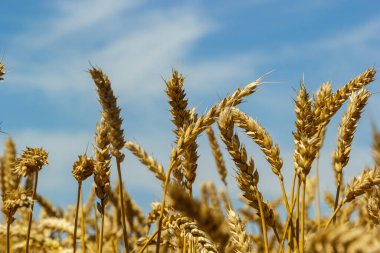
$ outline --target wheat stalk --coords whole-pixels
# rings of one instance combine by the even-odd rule
[[[122,216],[123,231],[124,243],[126,252],[129,252],[129,250],[125,220],[125,212],[123,196],[122,192],[123,186],[121,171],[120,166],[121,162],[123,161],[125,156],[121,152],[122,147],[123,149],[125,143],[123,130],[121,129],[122,121],[120,114],[121,109],[117,105],[117,100],[113,93],[111,86],[111,82],[109,81],[108,76],[103,73],[101,69],[97,68],[91,68],[89,71],[96,86],[99,97],[99,101],[103,109],[102,113],[102,117],[104,117],[106,123],[109,127],[109,131],[107,136],[112,146],[110,150],[111,154],[116,158],[118,177],[120,184],[120,197]]]
[[[102,253],[103,240],[104,218],[105,205],[106,205],[109,198],[110,190],[111,190],[110,183],[110,165],[111,157],[109,153],[110,151],[110,143],[107,137],[108,127],[105,122],[105,119],[102,117],[100,124],[97,124],[96,129],[95,139],[96,147],[94,147],[95,160],[95,164],[93,172],[94,174],[95,190],[96,196],[100,199],[100,203],[97,201],[97,207],[95,210],[96,214],[96,209],[100,212],[101,216],[101,227],[99,239],[100,241],[99,249]]]
[[[14,172],[21,176],[32,176],[34,173],[34,186],[32,196],[33,201],[36,199],[36,195],[38,179],[38,173],[42,168],[43,166],[48,164],[47,158],[49,154],[42,148],[33,148],[27,147],[20,158],[15,159],[15,165]],[[29,215],[29,218],[27,234],[25,253],[29,253],[29,241],[32,222],[32,218],[34,205],[32,202],[31,207],[31,211]]]
[[[81,198],[82,184],[83,181],[85,180],[94,173],[95,162],[92,158],[88,158],[85,153],[84,155],[78,157],[78,160],[74,162],[73,166],[73,170],[72,173],[74,177],[78,182],[77,199],[75,217],[74,227],[73,246],[73,252],[75,253],[76,251],[76,243],[77,225],[79,210],[79,202]]]

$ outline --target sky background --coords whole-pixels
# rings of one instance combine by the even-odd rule
[[[276,1],[272,0],[220,1],[103,1],[25,1],[21,4],[17,1],[2,2],[0,21],[0,52],[8,72],[0,86],[1,129],[7,134],[0,134],[0,143],[10,136],[15,139],[19,154],[27,146],[43,146],[49,153],[49,166],[41,171],[38,191],[54,203],[63,207],[75,203],[76,183],[71,174],[72,166],[78,155],[83,154],[89,142],[91,151],[96,121],[100,120],[100,110],[94,85],[87,71],[91,64],[100,67],[108,74],[122,111],[126,139],[136,141],[167,167],[174,138],[164,82],[170,75],[172,68],[178,69],[185,77],[185,87],[190,104],[202,113],[228,94],[268,72],[274,70],[264,81],[277,83],[264,85],[254,94],[247,98],[240,108],[262,124],[280,147],[285,162],[283,172],[288,183],[293,172],[292,155],[294,147],[292,133],[295,119],[292,99],[303,75],[309,91],[314,92],[324,81],[332,81],[333,91],[371,66],[378,68],[380,57],[380,1]],[[375,81],[369,89],[374,92],[357,129],[350,162],[345,175],[346,181],[360,173],[366,164],[371,165],[371,118],[380,126],[379,110],[380,102],[379,81]],[[137,203],[147,210],[151,201],[160,200],[161,193],[160,182],[125,149],[126,157],[121,169],[126,187]],[[258,148],[241,133],[241,138],[254,158],[260,174],[260,188],[267,200],[281,195],[279,184]],[[333,190],[333,174],[331,168],[331,152],[335,148],[337,129],[344,109],[338,112],[328,131],[321,159],[321,190]],[[199,139],[199,167],[195,187],[203,180],[212,180],[221,185],[206,138],[203,134]],[[234,165],[228,161],[228,180],[230,193],[235,197],[239,192],[234,181]],[[85,197],[92,182],[91,178],[85,182]],[[113,169],[113,179],[117,175]]]

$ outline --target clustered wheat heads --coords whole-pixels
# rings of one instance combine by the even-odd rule
[[[314,95],[309,92],[303,79],[294,99],[295,121],[294,137],[293,172],[292,185],[286,185],[284,179],[289,173],[288,168],[283,168],[284,154],[263,125],[237,107],[245,98],[253,93],[264,83],[262,77],[227,96],[202,113],[191,107],[185,91],[184,78],[176,69],[165,83],[175,136],[167,168],[138,144],[125,138],[119,108],[108,77],[101,69],[92,67],[89,71],[96,87],[102,109],[100,121],[96,125],[93,155],[82,154],[73,163],[72,174],[78,185],[76,205],[63,209],[57,208],[37,191],[38,173],[47,163],[47,152],[42,148],[28,148],[18,156],[12,139],[6,139],[4,153],[0,158],[0,185],[5,225],[0,224],[0,251],[8,252],[157,252],[363,252],[378,252],[380,248],[379,232],[380,216],[380,161],[380,135],[373,124],[373,150],[374,166],[368,166],[349,183],[343,181],[343,172],[349,161],[356,128],[371,94],[365,86],[373,81],[376,73],[375,68],[370,68],[334,92],[330,82],[323,83]],[[329,122],[348,99],[349,101],[338,130],[337,145],[332,157],[333,171],[337,179],[337,193],[325,192],[324,196],[332,214],[317,211],[316,217],[311,210],[315,201],[319,203],[319,172],[312,177],[313,164],[318,162]],[[125,156],[123,148],[130,151],[138,160],[152,172],[162,188],[161,201],[153,202],[146,215],[122,184],[121,165]],[[202,169],[198,163],[198,138],[204,131],[207,135],[216,169],[223,184],[223,189],[210,181],[201,183],[199,201],[194,187],[197,171]],[[280,197],[270,200],[262,188],[266,183],[261,172],[263,168],[253,161],[259,154],[250,155],[235,129],[240,128],[259,149],[279,181],[283,193]],[[240,192],[241,207],[231,198],[227,175],[233,175]],[[94,180],[90,193],[82,193],[82,182],[92,175]],[[114,172],[112,157],[116,159],[117,181],[115,185],[111,184],[111,176]],[[32,219],[33,207],[36,203],[41,206],[39,214]],[[5,66],[0,62],[0,80],[4,82]],[[229,172],[227,159],[233,162],[234,171]],[[133,177],[133,171],[126,170],[128,177]],[[218,135],[213,129],[217,125]],[[219,137],[223,145],[219,146]]]

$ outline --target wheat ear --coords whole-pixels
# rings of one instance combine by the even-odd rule
[[[265,155],[266,160],[268,161],[271,166],[272,170],[279,178],[283,196],[283,200],[288,216],[290,213],[290,208],[288,203],[288,199],[284,185],[283,176],[281,172],[283,161],[280,155],[280,151],[278,145],[274,145],[271,137],[261,125],[243,112],[236,108],[232,108],[233,119],[236,125],[244,129],[246,133],[261,149]]]
[[[95,139],[96,147],[94,147],[95,161],[94,172],[95,192],[97,197],[99,198],[100,202],[97,202],[97,206],[94,212],[96,218],[96,209],[98,210],[101,215],[101,224],[99,240],[99,251],[102,252],[103,242],[104,216],[105,206],[108,202],[111,188],[110,185],[110,164],[111,158],[110,153],[110,145],[109,141],[107,137],[108,127],[103,117],[102,118],[100,124],[97,124],[96,128]]]
[[[123,130],[121,129],[122,121],[120,114],[121,109],[117,105],[117,100],[113,93],[113,91],[111,87],[111,83],[107,75],[104,74],[101,69],[97,68],[91,68],[89,71],[96,86],[99,97],[99,101],[103,109],[102,114],[104,118],[106,123],[109,127],[108,137],[112,147],[110,151],[112,155],[116,158],[116,162],[118,175],[118,178],[120,182],[120,197],[122,216],[123,232],[123,236],[125,249],[127,253],[129,252],[128,239],[125,221],[125,216],[126,218],[123,196],[122,192],[124,188],[122,179],[121,170],[120,166],[125,156],[121,152],[122,147],[123,149],[125,143]]]
[[[206,252],[215,253],[219,252],[214,242],[210,240],[208,235],[203,231],[201,227],[198,223],[193,221],[191,218],[183,216],[182,214],[173,214],[175,215],[170,215],[164,218],[163,223],[163,229],[167,229],[171,235],[170,230],[174,230],[174,234],[179,233],[177,234],[184,233],[183,237],[190,239],[190,242],[195,241],[197,245],[195,247],[190,243],[189,247],[186,247],[186,244],[183,245],[184,251],[187,252]]]
[[[352,143],[355,131],[358,125],[358,122],[361,116],[362,111],[366,104],[370,95],[370,91],[362,89],[355,93],[350,96],[350,102],[347,111],[343,117],[342,116],[342,121],[338,131],[338,135],[337,148],[333,154],[333,161],[337,182],[337,189],[336,196],[335,207],[338,205],[340,189],[342,185],[342,176],[343,168],[348,164],[351,147],[351,143]]]
[[[169,99],[169,103],[171,107],[170,111],[173,116],[172,122],[177,127],[174,131],[177,137],[176,142],[177,142],[182,130],[188,126],[189,124],[197,119],[197,115],[194,110],[189,110],[185,91],[183,87],[184,81],[184,77],[175,70],[173,70],[172,74],[169,80],[165,82],[167,87],[166,92]],[[196,176],[197,162],[198,158],[197,149],[198,146],[195,138],[185,151],[183,155],[182,166],[184,168],[176,168],[173,172],[174,177],[178,182],[182,182],[184,176],[186,180],[185,185],[189,192],[192,192],[192,185],[194,181]]]
[[[212,152],[215,162],[217,170],[221,179],[225,186],[227,186],[226,178],[227,176],[227,171],[225,163],[219,145],[217,141],[213,130],[211,126],[206,129],[206,133],[211,147]]]
[[[293,133],[295,146],[294,161],[295,169],[303,185],[302,188],[302,202],[303,204],[301,212],[301,227],[300,250],[302,253],[304,249],[304,241],[305,209],[305,190],[306,178],[310,171],[312,163],[315,158],[318,151],[318,144],[320,143],[318,133],[318,125],[316,124],[312,109],[312,105],[311,100],[307,91],[303,80],[302,80],[300,89],[294,102],[295,104],[295,111],[297,119],[295,123],[296,129]],[[297,207],[300,205],[297,202]],[[298,211],[297,216],[298,218]]]
[[[356,177],[352,180],[351,184],[347,185],[345,192],[345,197],[340,201],[338,206],[336,207],[334,212],[326,224],[326,229],[334,219],[337,214],[345,203],[348,203],[367,192],[368,192],[375,186],[380,184],[380,172],[378,167],[374,167],[376,168],[371,170],[366,167],[360,175]]]
[[[21,189],[16,189],[9,191],[2,194],[2,211],[4,214],[7,220],[7,247],[6,245],[7,251],[5,252],[10,253],[10,226],[13,222],[15,219],[14,220],[14,215],[19,208],[23,207],[30,208],[33,204],[33,200],[29,192],[26,191]]]
[[[133,153],[140,161],[143,164],[151,171],[155,174],[156,178],[163,182],[165,181],[165,172],[164,172],[162,164],[158,163],[156,159],[152,156],[149,156],[145,150],[138,144],[130,141],[126,141],[125,146],[125,147]]]
[[[262,200],[262,196],[257,187],[259,176],[258,172],[254,168],[254,163],[252,158],[248,159],[244,145],[240,145],[239,137],[233,133],[234,128],[231,109],[227,108],[220,114],[220,118],[218,122],[222,140],[226,145],[228,151],[238,169],[237,177],[238,185],[243,192],[243,196],[249,201],[249,205],[259,212],[257,213],[261,219],[261,222],[263,233],[266,253],[268,250],[268,242],[266,228],[266,224],[274,228],[274,214],[272,209]]]
[[[0,179],[1,191],[4,193],[11,190],[16,189],[19,187],[20,180],[20,176],[16,173],[14,173],[14,169],[16,156],[16,151],[15,144],[12,138],[7,138],[5,142],[4,154],[3,154],[1,166],[2,164],[2,167],[0,173],[1,174]]]
[[[229,225],[231,232],[232,241],[234,252],[238,253],[242,253],[251,252],[251,242],[249,237],[246,232],[245,227],[240,218],[234,211],[230,210],[229,209],[227,213],[228,217]]]

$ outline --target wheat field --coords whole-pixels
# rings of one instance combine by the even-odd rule
[[[113,92],[109,78],[100,68],[91,67],[88,72],[94,83],[102,110],[92,144],[94,149],[79,155],[72,168],[73,180],[77,180],[77,195],[72,197],[75,208],[69,207],[64,210],[56,207],[47,199],[38,193],[38,180],[48,180],[39,177],[39,173],[49,162],[48,151],[34,143],[24,148],[22,154],[17,154],[14,141],[9,137],[5,143],[4,153],[0,159],[0,182],[2,198],[1,207],[4,222],[0,226],[0,252],[154,252],[328,252],[380,252],[380,168],[380,132],[373,126],[373,151],[374,167],[363,166],[363,171],[351,181],[345,183],[343,175],[350,158],[351,146],[362,113],[371,95],[366,86],[375,80],[376,70],[371,67],[333,92],[331,82],[323,83],[315,94],[310,94],[302,79],[294,98],[294,156],[285,158],[293,161],[291,184],[285,184],[282,168],[283,162],[280,148],[261,124],[237,107],[264,83],[264,76],[227,96],[203,113],[189,107],[184,87],[184,77],[175,69],[165,83],[175,138],[167,169],[137,143],[125,138],[116,96]],[[130,196],[123,184],[121,167],[129,162],[125,160],[125,152],[130,152],[155,175],[158,184],[162,186],[161,201],[151,202],[151,210],[146,214]],[[318,166],[327,128],[331,120],[338,110],[345,106],[331,160],[336,186],[335,192],[320,192]],[[260,168],[256,168],[254,159],[240,140],[242,133],[258,146],[277,178],[282,194],[273,200],[266,200],[260,190]],[[224,187],[218,189],[212,181],[204,182],[199,189],[193,189],[198,167],[198,137],[205,132],[209,143],[217,172]],[[235,196],[230,196],[226,179],[228,173],[234,173],[235,182],[240,191],[241,208],[234,208]],[[89,198],[83,200],[82,183],[86,180],[93,182]],[[6,67],[0,62],[0,82],[6,83]],[[321,198],[330,208],[328,215],[320,211]],[[110,176],[113,172],[119,178],[115,185],[111,185]],[[232,160],[235,170],[227,170],[226,160]],[[199,198],[192,197],[196,191],[200,191]],[[244,131],[238,134],[238,128]]]

